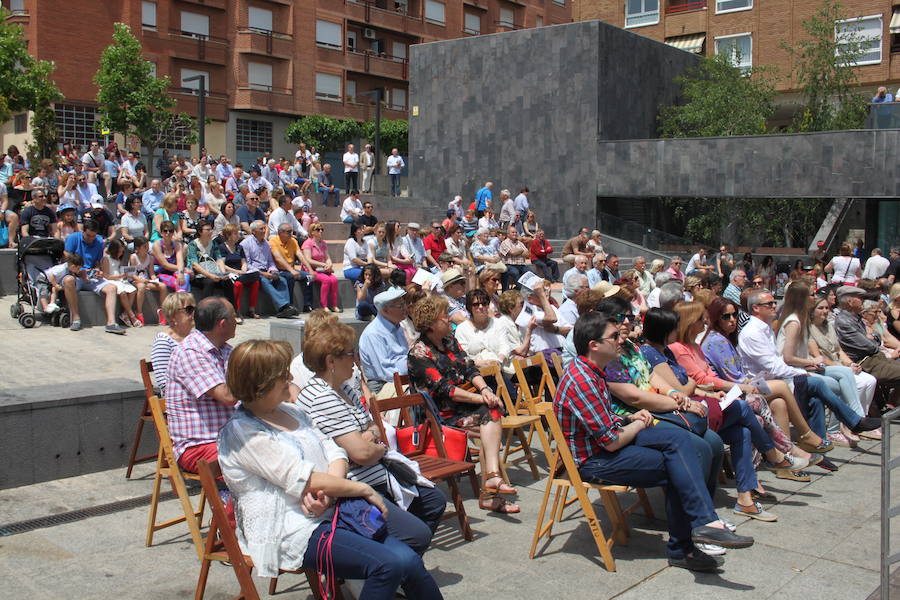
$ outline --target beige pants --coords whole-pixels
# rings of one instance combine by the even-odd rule
[[[393,382],[387,382],[376,395],[376,399],[381,400],[396,397],[398,394]],[[383,420],[397,427],[399,421],[400,413],[400,409],[393,409],[382,413]]]

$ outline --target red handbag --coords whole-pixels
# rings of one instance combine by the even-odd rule
[[[420,439],[424,426],[424,424],[413,427],[397,428],[397,446],[401,453],[408,454],[417,451],[422,451],[427,455],[439,457],[439,455],[431,429],[429,428],[424,440]],[[465,461],[467,457],[467,443],[468,435],[465,430],[447,426],[442,426],[443,441],[446,452],[447,458],[458,461]]]

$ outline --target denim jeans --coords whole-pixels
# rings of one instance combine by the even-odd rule
[[[807,377],[808,399],[798,398],[798,403],[805,416],[810,427],[819,437],[826,438],[826,432],[824,406],[830,408],[839,421],[852,429],[859,423],[861,417],[853,412],[841,399],[830,390],[827,383],[823,377],[812,375]]]
[[[360,267],[352,267],[347,269],[344,269],[343,274],[345,278],[353,282],[359,281],[362,276],[363,269]]]
[[[271,299],[276,309],[279,310],[290,304],[290,296],[289,289],[292,285],[294,279],[289,275],[286,277],[284,273],[278,272],[278,277],[272,280],[261,276],[260,279],[261,287]]]
[[[371,600],[393,600],[397,588],[402,588],[407,598],[429,600],[442,598],[438,586],[426,569],[420,556],[407,545],[390,535],[381,543],[368,539],[344,529],[339,528],[334,531],[331,552],[335,577],[346,579],[365,579],[361,597]],[[321,538],[331,533],[331,521],[319,525],[312,534],[303,558],[303,567],[322,570],[323,566],[318,560],[317,547]]]
[[[391,196],[400,196],[400,174],[390,174],[391,186]]]
[[[444,493],[438,488],[429,488],[418,486],[419,496],[412,501],[406,511],[388,499],[391,495],[386,485],[379,485],[374,488],[384,497],[388,507],[387,524],[389,534],[395,537],[407,545],[421,556],[428,549],[434,532],[441,519],[446,507],[447,499]]]
[[[579,472],[585,481],[645,487],[666,486],[666,508],[669,537],[667,552],[670,558],[680,558],[692,551],[691,530],[719,519],[706,486],[706,476],[697,458],[691,438],[697,436],[677,426],[669,427],[656,426],[639,432],[632,443],[614,452],[602,450],[589,458],[581,465]]]
[[[358,301],[356,307],[356,319],[362,320],[369,317],[375,317],[378,313],[377,309],[373,303],[364,300],[362,301]]]
[[[509,290],[518,288],[518,280],[523,274],[530,270],[527,265],[506,264],[507,269],[505,273],[501,274],[501,277],[504,289]]]
[[[697,458],[706,477],[707,489],[711,498],[713,498],[718,484],[718,475],[721,470],[724,457],[724,442],[716,432],[708,429],[702,437],[691,433],[690,441],[694,448]],[[661,421],[654,427],[659,428],[671,428],[683,430],[679,425],[665,421]]]
[[[289,301],[293,306],[295,297],[294,292],[294,281],[300,283],[302,292],[304,299],[304,306],[310,308],[313,306],[312,281],[312,276],[304,271],[300,271],[302,277],[295,279],[294,275],[287,271],[279,271],[279,275],[286,281],[289,295]]]
[[[324,207],[328,205],[328,200],[330,195],[334,195],[334,205],[335,207],[339,205],[339,200],[340,190],[335,187],[332,191],[325,187],[321,187],[322,198]]]
[[[854,412],[861,416],[866,416],[861,404],[855,375],[850,367],[838,366],[826,366],[824,376],[825,381],[828,385],[830,390],[840,397]],[[832,418],[832,413],[829,413],[826,417],[826,428],[828,434],[840,432],[839,424],[836,419]]]
[[[539,276],[552,282],[555,282],[559,280],[559,271],[558,264],[552,258],[547,258],[546,260],[538,259],[532,261],[533,271]]]
[[[745,492],[758,488],[758,482],[754,465],[751,445],[762,453],[769,451],[775,447],[771,438],[763,429],[749,405],[745,401],[735,400],[723,413],[723,422],[718,432],[723,441],[729,445],[736,478],[737,492]]]

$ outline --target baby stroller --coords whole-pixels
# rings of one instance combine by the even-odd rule
[[[64,242],[54,238],[26,237],[20,241],[17,250],[17,299],[10,309],[11,317],[18,320],[22,327],[33,328],[39,317],[45,317],[49,315],[41,311],[39,301],[41,292],[38,279],[46,270],[62,261],[64,253]],[[71,317],[65,306],[48,317],[54,326],[69,327]],[[64,301],[64,297],[60,297],[60,304]]]

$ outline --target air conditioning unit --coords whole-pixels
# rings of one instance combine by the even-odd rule
[[[364,38],[369,39],[376,39],[376,32],[374,29],[370,28],[364,28]]]

